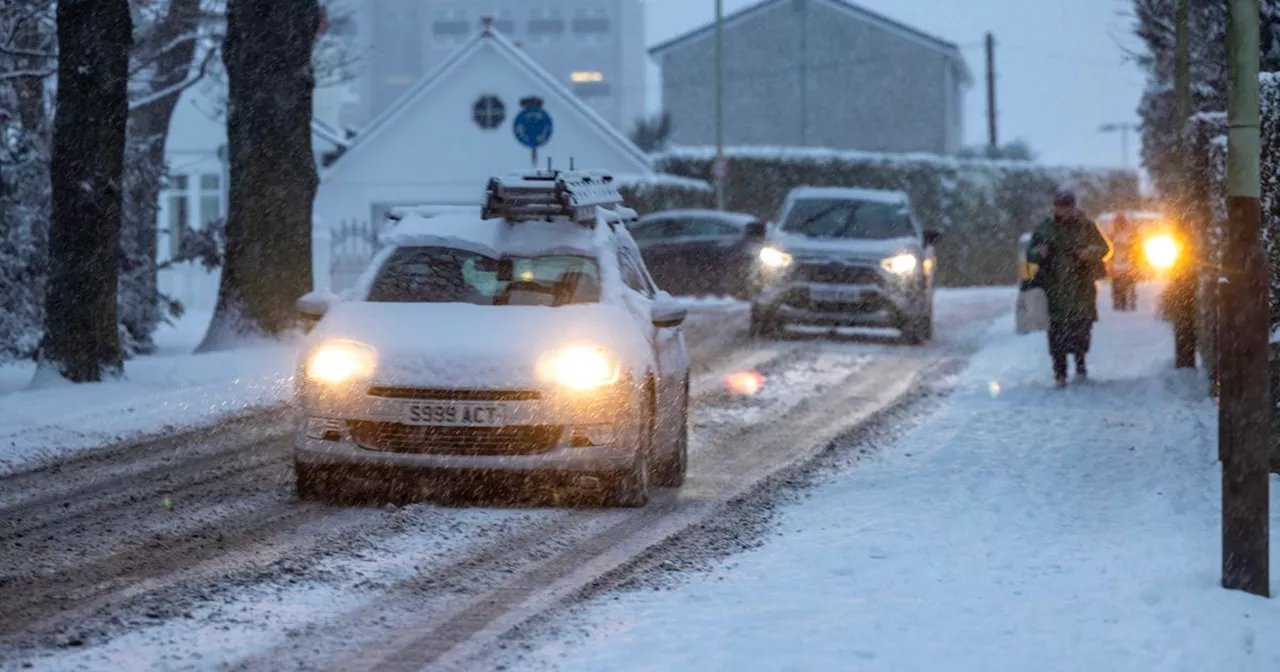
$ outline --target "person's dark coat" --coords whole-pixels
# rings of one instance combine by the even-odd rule
[[[1094,222],[1077,209],[1071,216],[1061,220],[1051,216],[1042,221],[1033,234],[1027,251],[1027,260],[1040,268],[1034,283],[1045,291],[1048,301],[1050,321],[1062,323],[1083,321],[1093,323],[1098,319],[1096,282],[1105,276],[1105,261],[1110,257],[1111,247]],[[1047,248],[1046,254],[1041,255],[1038,248],[1042,245]]]

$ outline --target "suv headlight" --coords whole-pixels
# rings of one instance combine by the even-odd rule
[[[372,376],[377,367],[377,353],[374,348],[354,341],[335,340],[322,343],[312,351],[306,359],[305,368],[306,377],[310,380],[333,385],[341,384]]]
[[[548,354],[541,358],[538,367],[542,378],[576,390],[591,390],[615,383],[619,379],[620,371],[619,367],[602,349],[586,346],[571,346]]]
[[[902,253],[882,260],[881,265],[885,270],[896,275],[907,275],[913,273],[919,265],[919,260],[914,254],[908,253]]]
[[[759,260],[765,267],[773,270],[784,268],[790,265],[793,259],[791,255],[775,247],[769,246],[761,249],[759,253]]]

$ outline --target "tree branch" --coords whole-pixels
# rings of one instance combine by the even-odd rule
[[[216,49],[209,49],[206,53],[199,66],[198,71],[181,82],[149,94],[131,102],[129,108],[131,112],[166,99],[172,96],[180,95],[183,91],[200,82],[206,75],[208,67],[217,51]]]

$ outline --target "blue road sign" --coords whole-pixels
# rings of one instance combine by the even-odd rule
[[[546,144],[552,135],[553,127],[552,119],[542,106],[542,99],[532,97],[520,100],[522,108],[516,115],[513,122],[513,131],[516,138],[523,146],[534,149]]]

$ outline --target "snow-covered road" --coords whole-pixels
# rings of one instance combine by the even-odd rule
[[[280,413],[191,434],[184,445],[159,443],[77,458],[56,468],[0,479],[0,604],[0,667],[33,663],[47,669],[205,669],[233,663],[249,669],[395,667],[461,658],[470,644],[493,637],[708,516],[771,473],[820,450],[837,433],[910,387],[918,377],[971,351],[986,322],[1012,306],[1010,290],[973,290],[939,296],[939,343],[927,348],[904,348],[885,338],[802,336],[766,343],[745,341],[745,311],[730,305],[698,335],[691,329],[692,348],[700,360],[689,485],[680,494],[665,492],[643,511],[564,510],[477,500],[486,509],[452,509],[426,503],[400,507],[339,509],[294,501],[288,462],[288,415]],[[767,377],[765,390],[751,398],[728,397],[718,390],[725,371],[754,368]],[[738,544],[754,544],[750,529]]]
[[[1280,670],[1280,607],[1267,600],[1219,589],[1219,474],[1215,461],[1216,413],[1196,372],[1173,371],[1170,328],[1152,317],[1152,293],[1146,290],[1141,314],[1105,313],[1096,333],[1090,384],[1054,390],[1042,336],[1014,337],[1010,319],[999,321],[940,412],[874,458],[836,459],[824,483],[784,510],[768,543],[671,590],[642,589],[598,598],[554,629],[540,628],[509,649],[526,653],[500,657],[514,669],[611,670],[801,670],[984,671]],[[866,457],[853,445],[845,453]]]

